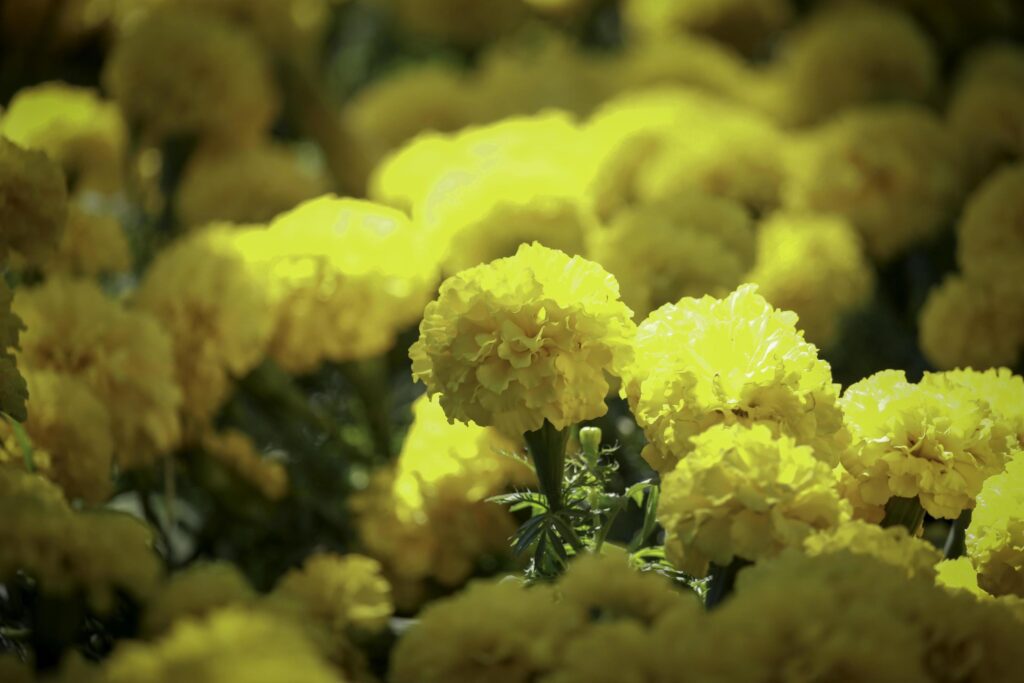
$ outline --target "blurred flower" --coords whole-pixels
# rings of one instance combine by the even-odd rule
[[[837,477],[830,466],[816,457],[810,447],[798,445],[791,437],[774,435],[767,426],[756,424],[750,427],[734,424],[714,426],[691,439],[693,450],[662,478],[662,492],[658,505],[658,520],[666,530],[666,554],[672,563],[689,574],[700,577],[708,574],[710,562],[727,567],[736,557],[751,561],[771,556],[788,547],[799,547],[807,536],[818,530],[831,529],[850,516],[849,505],[840,498],[836,485]]]
[[[612,86],[625,97],[627,91],[658,87],[680,86],[731,99],[743,101],[748,95],[747,90],[751,87],[753,73],[741,56],[727,46],[712,39],[689,33],[681,33],[651,41],[628,42],[623,48],[622,55],[605,67],[612,72]]]
[[[11,309],[13,296],[4,278],[0,276],[0,411],[20,421],[24,421],[27,416],[25,403],[28,397],[26,382],[18,369],[14,353],[19,347],[19,339],[24,327],[20,318]]]
[[[859,235],[846,220],[835,216],[793,213],[777,213],[762,222],[757,233],[757,263],[745,279],[758,285],[760,293],[777,308],[794,311],[798,316],[798,327],[803,330],[807,339],[818,346],[826,348],[836,343],[843,317],[867,304],[874,286],[874,272],[863,252],[863,245]]]
[[[74,191],[91,190],[110,194],[120,189],[122,181],[123,157],[126,152],[127,131],[119,109],[114,103],[102,99],[95,89],[69,85],[61,82],[49,82],[18,90],[0,119],[0,135],[25,148],[41,150],[62,167]]]
[[[955,217],[963,186],[958,147],[941,123],[927,110],[909,105],[880,106],[845,109],[835,118],[807,135],[789,159],[790,174],[783,194],[785,208],[820,213],[833,213],[846,218],[858,229],[872,258],[880,262],[890,261],[915,244],[933,237]]]
[[[731,200],[707,195],[686,193],[666,200],[640,204],[617,213],[607,228],[594,233],[588,256],[608,270],[620,284],[623,302],[633,310],[635,318],[642,319],[662,304],[675,302],[684,296],[725,295],[740,284],[753,263],[755,239],[752,222],[743,207]]]
[[[105,274],[120,273],[130,270],[132,266],[132,255],[127,236],[118,218],[87,208],[81,202],[72,202],[69,206],[66,226],[54,252],[41,265],[42,270],[48,274],[93,277]]]
[[[260,453],[250,437],[237,429],[228,429],[218,432],[208,432],[201,437],[200,444],[204,455],[218,462],[255,489],[264,497],[271,501],[278,501],[285,497],[289,490],[289,480],[287,471],[283,464],[273,461]]]
[[[686,298],[658,309],[640,324],[635,346],[636,360],[629,370],[624,389],[635,417],[649,439],[642,456],[659,472],[668,472],[694,448],[690,438],[717,424],[765,425],[775,434],[793,437],[799,444],[812,446],[815,457],[834,466],[847,440],[838,403],[838,386],[832,382],[830,365],[818,358],[817,348],[805,341],[796,327],[796,314],[774,309],[757,292],[754,285],[744,285],[724,299]]]
[[[466,47],[482,45],[517,28],[530,13],[521,0],[493,0],[485,4],[475,0],[373,0],[389,11],[403,30],[435,41],[451,43]]]
[[[997,291],[1009,291],[1019,300],[1024,298],[1024,287],[1020,283],[1019,277],[1024,264],[1024,233],[1020,229],[1021,215],[1024,210],[1024,162],[1003,167],[994,173],[969,197],[957,227],[957,257],[964,274],[971,279],[991,286]]]
[[[803,544],[804,550],[811,556],[844,551],[859,555],[868,555],[906,571],[908,577],[935,578],[936,565],[943,555],[929,542],[910,535],[906,528],[898,525],[886,528],[859,520],[851,520],[843,523],[833,529],[818,532],[807,537]]]
[[[103,81],[131,124],[139,127],[146,141],[159,142],[175,136],[192,136],[217,142],[253,141],[269,128],[277,112],[278,97],[268,61],[252,36],[213,13],[165,3],[146,15],[116,42],[104,66]]]
[[[753,52],[762,47],[792,19],[794,9],[791,0],[680,0],[673,2],[662,0],[627,0],[623,7],[624,18],[627,28],[636,33],[649,38],[656,38],[677,32],[694,32],[707,35],[742,49]]]
[[[37,287],[18,289],[14,301],[14,310],[26,324],[18,358],[26,373],[41,370],[48,370],[80,379],[106,407],[110,414],[117,464],[123,469],[146,466],[178,445],[182,434],[178,418],[182,395],[174,376],[171,339],[155,318],[145,313],[128,309],[118,302],[110,299],[93,282],[54,278]]]
[[[631,339],[634,333],[631,312],[618,298],[618,287],[613,277],[597,264],[534,244],[521,246],[515,255],[463,271],[442,283],[439,298],[427,305],[417,342],[410,348],[414,378],[425,383],[429,394],[440,394],[440,403],[450,420],[472,421],[484,426],[493,426],[512,437],[541,428],[546,420],[558,429],[605,414],[609,375],[619,377],[632,356]]]
[[[978,573],[978,585],[992,595],[1014,595],[1024,598],[1024,452],[1017,450],[1007,464],[1005,470],[987,479],[978,495],[977,504],[967,531],[967,553]]]
[[[150,638],[165,634],[181,619],[203,617],[223,607],[255,601],[256,593],[236,566],[226,561],[210,561],[191,564],[168,577],[146,605],[142,625],[143,632]]]
[[[67,194],[64,177],[59,167],[42,152],[22,148],[0,135],[0,224],[4,225],[0,237],[0,263],[4,262],[11,249],[33,263],[44,260],[55,247],[64,229],[67,212]]]

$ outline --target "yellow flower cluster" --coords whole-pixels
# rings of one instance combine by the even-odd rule
[[[978,585],[992,595],[1015,595],[1024,598],[1024,453],[1017,451],[1004,470],[986,480],[977,498],[977,503],[967,534],[967,550],[972,562],[978,573]]]
[[[842,463],[854,479],[857,496],[869,505],[884,506],[891,497],[917,498],[931,516],[954,519],[965,509],[971,509],[985,479],[1001,470],[1018,437],[999,418],[987,395],[978,391],[992,380],[976,372],[926,374],[919,384],[908,383],[904,371],[890,370],[877,373],[847,388],[840,402],[855,443],[843,454]]]
[[[889,261],[917,243],[932,237],[955,216],[965,181],[959,163],[959,148],[940,120],[928,110],[907,104],[893,104],[848,108],[805,136],[790,157],[783,204],[786,209],[837,214],[849,220],[862,235],[868,252],[877,262]]]
[[[904,526],[895,526],[886,528],[859,520],[849,520],[832,529],[813,534],[804,539],[803,548],[807,554],[813,556],[844,551],[859,555],[867,555],[905,570],[908,576],[931,579],[936,576],[936,566],[941,558],[941,553],[927,541],[910,535]]]
[[[131,125],[137,126],[148,141],[157,142],[175,137],[188,136],[216,142],[252,141],[268,129],[277,113],[278,98],[269,63],[254,37],[212,12],[173,3],[162,3],[128,29],[116,42],[105,64],[103,81]]]
[[[758,424],[749,427],[734,424],[715,426],[692,438],[693,450],[663,477],[657,518],[666,531],[666,555],[677,567],[694,576],[707,576],[710,563],[726,567],[736,558],[752,561],[771,556],[788,547],[798,547],[812,532],[831,529],[850,516],[849,505],[839,497],[836,475],[831,467],[817,458],[810,447],[798,445],[791,437],[774,435],[768,427]]]
[[[485,556],[508,556],[508,539],[516,527],[507,510],[485,499],[517,485],[527,485],[534,479],[529,467],[512,457],[518,447],[493,430],[459,422],[449,423],[437,400],[421,397],[413,405],[414,419],[393,471],[379,470],[369,489],[352,497],[350,505],[355,514],[359,538],[366,552],[381,561],[396,590],[396,600],[402,605],[414,605],[421,601],[430,581],[447,588],[462,585]]]
[[[99,612],[108,612],[113,608],[116,591],[124,591],[136,599],[143,599],[150,595],[158,583],[162,564],[153,550],[150,529],[130,515],[104,510],[81,512],[73,510],[62,497],[58,489],[40,476],[11,467],[0,465],[0,511],[5,522],[0,527],[0,542],[6,550],[0,556],[0,578],[10,581],[20,571],[34,578],[45,595],[71,596],[79,592],[85,595],[91,607]]]
[[[178,620],[203,617],[225,606],[254,602],[256,593],[247,580],[232,563],[221,561],[195,563],[174,573],[164,581],[146,604],[141,628],[149,638],[167,633]]]
[[[758,291],[775,307],[798,314],[798,324],[808,340],[820,347],[828,348],[837,341],[844,316],[865,305],[872,294],[875,276],[870,264],[864,254],[861,238],[845,219],[834,216],[783,212],[774,214],[760,224],[757,233],[757,253],[755,266],[745,278],[758,285]]]
[[[774,434],[794,437],[799,444],[812,446],[816,458],[834,465],[847,440],[838,403],[838,386],[833,384],[829,365],[818,358],[817,348],[805,341],[796,327],[796,315],[772,308],[752,285],[744,285],[724,299],[684,299],[656,310],[640,325],[635,344],[635,362],[630,366],[624,389],[633,413],[649,440],[642,455],[658,472],[670,472],[677,461],[694,449],[690,438],[717,424],[767,425]]]
[[[326,189],[324,180],[313,171],[302,166],[297,154],[285,146],[266,142],[239,149],[206,149],[196,153],[190,159],[175,193],[175,209],[179,219],[185,226],[194,227],[220,221],[242,224],[265,222],[305,201],[322,194]]]
[[[5,262],[11,250],[33,263],[41,262],[54,248],[64,229],[67,213],[67,193],[64,177],[59,166],[40,151],[22,148],[0,135],[0,225],[4,226],[0,240],[0,263]]]
[[[746,51],[756,51],[790,22],[794,13],[792,0],[692,0],[685,2],[666,2],[662,0],[626,0],[623,9],[624,21],[628,29],[648,38],[655,38],[676,32],[693,32],[706,35]]]
[[[74,86],[59,82],[50,82],[18,91],[0,118],[0,135],[23,147],[42,151],[61,166],[75,191],[90,190],[105,193],[114,193],[121,188],[127,134],[126,126],[116,105],[101,98],[94,89]]]
[[[251,608],[233,606],[216,610],[201,619],[184,619],[175,624],[169,632],[153,643],[127,643],[119,647],[101,667],[101,680],[105,683],[173,683],[184,675],[196,683],[212,683],[227,680],[242,680],[254,683],[276,683],[286,680],[299,680],[309,683],[343,683],[344,679],[327,661],[300,627],[269,612]]]
[[[16,292],[13,309],[26,324],[17,360],[25,372],[49,371],[66,375],[83,384],[103,405],[109,416],[117,463],[125,469],[147,465],[177,446],[181,437],[178,415],[182,399],[181,392],[175,380],[171,340],[155,319],[144,313],[128,309],[108,297],[91,281],[54,278],[37,287],[20,289]]]
[[[289,488],[288,474],[283,464],[269,459],[260,453],[250,437],[242,431],[235,429],[230,429],[219,432],[206,432],[199,441],[204,455],[219,463],[259,492],[262,496],[271,501],[279,501],[287,495]]]
[[[964,274],[970,279],[989,284],[1002,290],[1014,290],[1017,309],[1024,309],[1024,288],[1019,282],[1020,269],[1024,263],[1024,239],[1019,230],[1020,213],[1024,208],[1024,163],[1016,163],[1002,168],[988,177],[969,199],[957,228],[957,257]]]
[[[440,394],[440,402],[449,418],[494,427],[512,437],[541,428],[546,421],[559,429],[605,414],[609,375],[620,377],[632,355],[631,341],[635,330],[629,309],[618,299],[618,286],[614,278],[595,263],[535,244],[521,246],[515,255],[463,271],[443,282],[438,298],[427,306],[420,328],[420,338],[410,350],[414,378],[425,383],[429,394]]]
[[[127,236],[119,220],[114,216],[104,213],[99,207],[91,208],[83,201],[77,201],[69,205],[66,227],[54,253],[41,264],[41,269],[49,275],[63,275],[75,277],[92,277],[105,274],[122,273],[131,269],[133,258]]]

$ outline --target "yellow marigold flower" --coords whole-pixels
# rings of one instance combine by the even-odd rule
[[[1024,298],[1024,289],[1018,281],[1024,262],[1024,234],[1020,229],[1020,215],[1024,208],[1024,163],[1016,163],[1002,168],[990,176],[969,198],[957,227],[957,258],[966,277],[984,283],[988,283],[998,290],[1009,290],[1018,300]]]
[[[618,298],[618,284],[597,264],[534,244],[521,246],[515,255],[463,271],[443,282],[438,298],[426,307],[418,341],[410,348],[414,378],[425,383],[429,394],[440,394],[440,402],[449,418],[493,427],[512,437],[541,428],[546,420],[559,429],[605,414],[609,375],[619,376],[631,360],[634,329],[630,311]]]
[[[936,584],[951,590],[960,590],[965,591],[978,598],[990,597],[978,584],[978,576],[977,572],[968,556],[964,556],[951,560],[943,560],[936,565]]]
[[[228,680],[242,680],[252,683],[275,683],[288,680],[300,680],[306,683],[343,683],[344,679],[324,658],[299,625],[279,618],[271,612],[235,606],[216,610],[203,619],[182,619],[162,638],[152,643],[130,642],[121,645],[102,666],[102,680],[106,683],[170,683],[181,680],[183,673],[194,683],[212,683]]]
[[[31,262],[38,262],[44,259],[55,246],[64,229],[67,212],[67,192],[63,175],[59,167],[42,152],[22,148],[0,135],[0,225],[4,226],[0,238],[0,263],[5,262],[9,249],[17,252]]]
[[[981,588],[993,595],[1005,595],[1010,594],[1024,597],[1024,453],[1018,450],[1002,472],[987,479],[978,495],[976,507],[967,533],[967,552],[978,573],[978,582]]]
[[[557,584],[557,589],[563,601],[582,609],[596,621],[619,619],[633,620],[645,624],[651,624],[671,610],[699,609],[699,602],[694,594],[687,594],[673,585],[668,578],[653,572],[640,572],[631,567],[624,556],[600,555],[587,554],[575,558]]]
[[[74,86],[59,82],[49,82],[20,90],[13,98],[0,119],[0,134],[22,147],[41,150],[60,165],[75,190],[92,190],[108,193],[116,192],[121,185],[127,134],[125,124],[116,105],[101,98],[94,89]]]
[[[1024,158],[1024,51],[1019,46],[1008,43],[996,43],[979,49],[968,56],[954,86],[947,112],[949,123],[961,137],[975,173],[981,176],[1005,157]]]
[[[558,660],[563,646],[582,624],[583,614],[574,606],[556,602],[552,588],[545,586],[524,587],[513,580],[499,582],[476,582],[456,596],[434,602],[422,612],[420,620],[399,641],[393,653],[389,679],[394,683],[448,683],[452,681],[467,683],[526,683],[552,668]]]
[[[777,213],[762,222],[757,233],[757,263],[745,279],[758,285],[759,292],[776,307],[795,312],[807,339],[818,346],[827,348],[836,342],[843,317],[866,304],[872,293],[874,285],[874,272],[863,252],[863,243],[858,233],[845,219],[835,216],[793,213]]]
[[[214,611],[227,606],[252,602],[256,597],[256,592],[235,565],[224,561],[212,561],[193,564],[169,576],[146,605],[141,628],[150,637],[166,634],[180,619],[203,617]]]
[[[948,382],[961,387],[976,399],[986,403],[998,434],[1009,432],[1009,447],[1013,448],[1014,442],[1018,446],[1024,446],[1024,377],[1015,374],[1008,368],[1002,367],[979,371],[968,369],[953,370],[942,373],[943,378]]]
[[[221,432],[208,432],[200,439],[200,445],[204,454],[221,464],[259,492],[262,496],[272,501],[278,501],[288,494],[289,480],[287,471],[283,464],[267,458],[258,451],[251,438],[243,432],[232,428]]]
[[[376,4],[381,5],[391,12],[401,28],[413,34],[418,34],[436,41],[448,42],[467,47],[481,45],[510,32],[522,23],[530,13],[521,0],[496,0],[483,4],[475,0],[375,0]]]
[[[437,250],[402,212],[370,202],[326,195],[301,204],[293,210],[277,217],[266,232],[254,235],[242,246],[248,260],[259,267],[268,286],[277,318],[268,353],[284,368],[295,373],[311,372],[325,361],[340,362],[370,358],[386,352],[394,343],[397,333],[420,317],[437,279]]]
[[[239,230],[232,226],[217,226],[182,238],[160,251],[149,267],[135,296],[135,306],[157,317],[172,339],[176,377],[184,396],[183,409],[185,429],[189,438],[195,438],[214,416],[231,391],[231,377],[240,377],[252,369],[264,358],[274,325],[273,307],[259,272],[251,263],[242,243],[250,233],[263,233],[261,228]]]
[[[70,509],[62,489],[56,484],[40,474],[28,472],[21,468],[11,466],[5,458],[4,466],[0,467],[0,501],[20,502],[26,505],[36,505],[44,509],[51,509],[59,511],[66,511]],[[8,450],[8,438],[4,439],[4,450]],[[3,457],[8,457],[6,452]]]
[[[148,314],[127,309],[118,302],[110,299],[92,282],[55,278],[38,287],[18,289],[13,308],[27,325],[18,357],[26,371],[49,370],[79,378],[105,406],[110,414],[117,461],[122,469],[144,466],[176,447],[182,435],[178,415],[182,396],[174,375],[171,339],[157,321]]]
[[[840,402],[854,440],[853,446],[843,453],[843,466],[856,479],[859,494],[867,504],[882,506],[893,496],[918,499],[931,516],[954,519],[965,509],[972,508],[984,480],[1002,469],[1011,441],[1007,428],[993,423],[990,405],[961,379],[941,373],[929,374],[918,384],[908,383],[904,371],[886,370],[875,374],[847,388]]]
[[[833,529],[817,532],[804,539],[803,548],[810,555],[847,551],[859,555],[867,555],[905,570],[908,576],[934,579],[936,572],[936,564],[941,560],[941,552],[928,542],[910,535],[904,526],[896,526],[885,528],[859,520],[850,520]]]
[[[659,473],[671,471],[676,461],[694,449],[690,438],[717,424],[767,425],[774,434],[792,436],[799,444],[813,446],[815,457],[834,465],[847,440],[837,402],[839,389],[832,381],[830,365],[818,358],[817,348],[805,341],[796,327],[796,314],[775,309],[757,293],[755,285],[744,285],[725,298],[684,299],[656,310],[640,325],[635,344],[636,360],[629,370],[624,389],[633,412],[649,440],[642,455]]]
[[[807,536],[818,530],[831,529],[850,515],[849,505],[840,498],[836,485],[837,478],[831,467],[817,458],[810,447],[798,445],[790,436],[777,437],[764,425],[745,426],[734,424],[713,427],[692,438],[694,450],[663,477],[657,517],[666,530],[666,554],[677,567],[695,576],[707,576],[710,562],[727,567],[736,557],[752,561],[776,554],[784,548],[799,546]]]
[[[215,148],[202,150],[191,157],[180,181],[175,198],[176,215],[184,225],[193,227],[221,221],[241,224],[265,222],[307,200],[322,194],[326,188],[326,182],[314,171],[303,167],[297,155],[286,146],[266,142],[238,149]]]
[[[852,105],[893,99],[923,101],[933,92],[939,81],[939,59],[928,35],[913,19],[897,9],[870,2],[830,4],[803,23],[781,41],[779,60],[770,67],[766,76],[780,91],[775,113],[785,122],[797,125],[818,122]]]
[[[18,369],[16,359],[13,352],[19,348],[19,339],[24,326],[20,318],[11,311],[13,295],[4,278],[0,276],[0,412],[8,414],[16,420],[23,421],[27,418],[26,403],[28,396],[26,382]]]
[[[307,558],[301,569],[293,569],[283,576],[274,589],[273,597],[291,602],[302,615],[304,621],[312,620],[323,625],[329,632],[342,639],[353,634],[382,631],[394,610],[391,595],[391,587],[383,575],[380,563],[368,557],[355,554],[341,556],[329,553],[317,553]]]
[[[1019,292],[998,292],[993,286],[954,274],[930,291],[919,315],[919,345],[927,360],[940,369],[963,367],[986,368],[1003,365],[1015,365],[1024,347],[1024,288]]]
[[[674,303],[684,296],[725,295],[743,282],[743,277],[753,264],[755,239],[752,221],[744,208],[733,200],[707,195],[686,193],[667,200],[641,204],[617,213],[608,228],[594,233],[588,256],[608,270],[620,284],[623,302],[632,309],[636,318],[641,320],[653,310],[666,303]]]
[[[833,213],[847,218],[863,236],[869,254],[877,261],[889,261],[914,244],[931,237],[954,217],[961,196],[963,181],[957,146],[942,124],[929,111],[910,105],[877,105],[872,107],[850,108],[808,135],[795,150],[788,162],[790,171],[783,195],[785,208],[821,213]]]
[[[764,44],[770,36],[776,33],[790,22],[794,14],[793,3],[789,0],[688,0],[677,2],[667,2],[663,0],[627,0],[623,7],[624,21],[627,28],[643,36],[658,37],[677,32],[694,32],[706,35],[745,50],[754,50]]]
[[[124,272],[131,269],[133,258],[127,236],[118,218],[102,213],[79,202],[74,202],[69,205],[66,228],[56,246],[56,251],[41,264],[42,270],[50,274],[92,277],[104,274]]]
[[[166,3],[145,16],[116,42],[104,66],[103,81],[132,124],[140,126],[146,139],[159,141],[176,136],[192,136],[220,141],[254,140],[269,128],[277,112],[278,98],[270,67],[255,38],[212,13]]]
[[[742,99],[751,82],[752,73],[742,56],[718,41],[691,33],[680,33],[655,40],[627,43],[620,57],[606,67],[605,71],[611,70],[614,88],[620,93],[652,87],[682,86],[733,99]]]

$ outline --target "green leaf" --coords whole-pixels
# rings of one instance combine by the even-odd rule
[[[10,424],[16,440],[22,452],[27,471],[31,473],[35,473],[34,450],[30,440],[22,424],[6,413],[0,413],[5,417]]]
[[[646,491],[654,486],[653,480],[649,479],[636,483],[629,487],[625,493],[625,497],[631,499],[639,507],[643,507],[643,498]]]
[[[529,520],[521,526],[517,532],[515,543],[513,547],[513,552],[517,555],[523,554],[537,539],[540,534],[544,532],[548,524],[548,519],[544,516],[537,516]]]

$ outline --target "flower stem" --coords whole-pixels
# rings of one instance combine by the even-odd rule
[[[565,452],[568,439],[568,430],[558,430],[546,420],[539,430],[528,432],[523,435],[534,463],[541,491],[546,498],[551,512],[559,512],[563,507],[562,486],[565,461]]]
[[[747,560],[737,557],[728,565],[720,565],[712,563],[710,573],[711,579],[705,601],[706,609],[711,610],[719,606],[734,590],[737,575],[741,569],[752,564]]]
[[[917,497],[909,498],[893,497],[887,503],[885,509],[885,515],[880,525],[884,528],[896,526],[904,526],[912,536],[916,536],[920,529],[926,513]]]
[[[953,522],[950,528],[943,550],[945,559],[956,559],[964,555],[966,551],[965,543],[966,537],[966,529],[970,525],[972,517],[972,510],[966,508]]]

